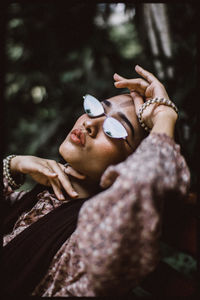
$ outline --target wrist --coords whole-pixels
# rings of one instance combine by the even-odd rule
[[[10,169],[11,173],[13,176],[17,176],[19,174],[17,173],[22,173],[20,169],[20,162],[21,156],[18,155],[14,157],[10,160]]]
[[[172,139],[174,136],[174,134],[175,126],[177,118],[177,114],[172,116],[173,115],[169,114],[164,113],[157,116],[158,117],[154,120],[154,124],[153,127],[151,131],[151,133],[164,133],[171,137]]]
[[[15,189],[20,187],[24,182],[25,180],[25,175],[18,172],[16,172],[16,159],[16,155],[8,155],[3,161],[3,174],[8,181],[9,185],[13,188]],[[12,173],[11,170],[11,161],[14,160],[15,158],[15,162],[14,163],[12,162]],[[14,173],[13,170],[14,170],[15,170]]]
[[[168,99],[161,98],[155,97],[157,98],[150,99],[147,101],[140,107],[138,115],[138,119],[141,125],[146,131],[150,131],[154,126],[157,123],[156,128],[157,127],[159,120],[164,119],[169,120],[166,122],[176,122],[178,115],[178,109],[172,101]],[[145,109],[148,111],[145,116],[142,116]],[[150,107],[152,103],[153,104],[152,108],[148,107],[150,104]],[[159,104],[157,105],[155,107],[155,104]]]
[[[178,115],[175,111],[170,108],[169,109],[164,111],[159,111],[159,109],[157,113],[155,113],[154,117],[152,121],[153,121],[153,127],[157,122],[161,122],[162,120],[166,120],[170,123],[175,124],[177,120],[178,116]]]

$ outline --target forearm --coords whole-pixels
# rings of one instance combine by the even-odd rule
[[[171,115],[160,115],[155,122],[150,134],[156,133],[165,134],[172,138],[174,138],[174,132],[176,120],[176,117],[172,118]]]

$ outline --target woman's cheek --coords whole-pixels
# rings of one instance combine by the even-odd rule
[[[111,142],[109,141],[105,141],[105,140],[97,144],[96,142],[94,146],[89,147],[88,151],[90,164],[91,165],[99,169],[104,170],[108,165],[113,164],[119,162],[122,158],[122,157],[119,147]]]

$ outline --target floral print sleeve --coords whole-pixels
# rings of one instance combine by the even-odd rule
[[[189,187],[190,175],[188,168],[185,161],[180,152],[180,146],[175,143],[171,138],[164,134],[157,134],[153,133],[144,139],[136,151],[123,162],[115,166],[110,166],[103,175],[102,183],[109,174],[117,178],[110,188],[92,198],[83,205],[79,214],[78,226],[76,231],[77,241],[80,257],[85,266],[88,279],[93,290],[94,295],[124,294],[131,288],[138,284],[149,272],[153,271],[159,260],[159,247],[158,243],[161,232],[162,210],[164,200],[171,201],[167,196],[170,192],[174,192],[178,195],[182,196],[186,195]]]

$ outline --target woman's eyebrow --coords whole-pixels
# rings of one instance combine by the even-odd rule
[[[116,113],[124,120],[129,127],[131,131],[132,135],[133,137],[134,135],[134,129],[132,124],[128,118],[121,112]],[[104,100],[102,101],[106,106],[111,107],[112,107],[112,103],[111,102],[107,100]]]
[[[111,107],[112,106],[111,102],[107,100],[105,100],[101,101],[105,104],[107,105],[105,106]]]

